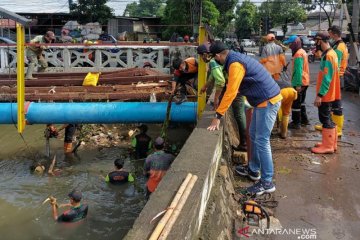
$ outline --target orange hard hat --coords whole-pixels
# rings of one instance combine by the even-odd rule
[[[266,38],[268,41],[272,41],[275,40],[275,35],[271,33],[267,35]]]

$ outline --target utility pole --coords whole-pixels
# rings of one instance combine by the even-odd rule
[[[73,0],[68,0],[69,8],[69,12],[71,12],[71,8],[73,7],[71,7],[73,3]]]
[[[318,31],[321,31],[321,8],[319,3],[319,24]]]
[[[192,19],[193,31],[193,35],[198,35],[199,33],[199,27],[201,23],[202,9],[202,0],[193,0],[189,3],[191,4],[191,9],[192,15],[191,13]]]
[[[349,64],[350,66],[354,66],[358,63],[360,62],[359,55],[359,51],[356,42],[358,42],[359,24],[359,14],[360,0],[353,0],[353,4],[352,15],[351,24],[352,28],[351,35],[353,32],[354,38],[355,39],[350,38],[350,44],[351,42],[350,51]]]
[[[342,4],[341,3],[340,14],[339,19],[339,23],[340,29],[342,29],[343,23],[343,16],[344,8]]]

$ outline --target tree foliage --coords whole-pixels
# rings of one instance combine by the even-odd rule
[[[163,18],[164,25],[168,25],[163,32],[163,36],[165,39],[169,38],[175,32],[182,36],[187,35],[193,35],[193,31],[192,6],[190,1],[186,0],[167,0]],[[202,22],[207,24],[214,28],[218,25],[218,21],[220,13],[214,4],[211,0],[202,0]]]
[[[292,22],[296,23],[306,21],[307,16],[305,11],[302,5],[296,0],[278,1],[274,0],[274,1],[263,2],[259,8],[259,16],[266,16],[270,18],[273,26],[277,26],[281,25],[283,30],[286,32],[288,23]]]
[[[221,13],[218,20],[218,24],[214,29],[214,34],[220,37],[223,37],[226,30],[230,24],[233,19],[235,18],[234,11],[236,6],[238,2],[238,0],[211,0],[214,4],[220,13]]]
[[[165,1],[163,0],[140,0],[139,3],[135,2],[128,4],[127,5],[122,16],[146,17],[155,17],[153,16],[159,17],[163,16],[164,11],[165,7]]]
[[[162,17],[163,24],[168,25],[163,32],[163,39],[169,39],[171,35],[175,32],[183,36],[187,34],[191,36],[192,30],[191,22],[190,7],[190,2],[185,0],[167,0],[166,6],[164,12],[163,19]]]
[[[73,18],[76,19],[82,24],[90,22],[98,22],[101,24],[106,24],[109,19],[113,17],[113,9],[107,6],[106,4],[108,0],[78,0],[77,3],[73,3],[70,7],[70,13]]]
[[[242,4],[237,6],[236,15],[235,27],[235,31],[237,35],[237,37],[242,39],[245,38],[250,38],[252,32],[256,30],[258,24],[256,21],[257,9],[256,5],[252,3],[248,0],[247,0],[242,3]]]
[[[216,27],[218,24],[220,13],[212,1],[208,0],[204,0],[202,3],[202,23],[205,23],[213,27]]]
[[[317,6],[321,9],[321,11],[325,13],[328,21],[329,26],[331,26],[334,20],[336,11],[338,9],[339,5],[338,6],[338,1],[330,0],[300,0],[299,2],[303,5],[306,10],[315,10]]]

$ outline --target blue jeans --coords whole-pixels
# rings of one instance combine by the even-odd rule
[[[280,107],[281,103],[279,102],[273,105],[269,101],[267,107],[263,108],[254,107],[253,113],[249,131],[250,132],[251,148],[251,158],[249,161],[249,166],[250,170],[254,172],[261,171],[261,180],[268,182],[272,182],[273,172],[274,174],[272,154],[270,143],[270,136],[276,119],[277,113]]]

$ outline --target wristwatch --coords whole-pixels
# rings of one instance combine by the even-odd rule
[[[220,119],[224,116],[216,112],[215,117],[218,119]]]

